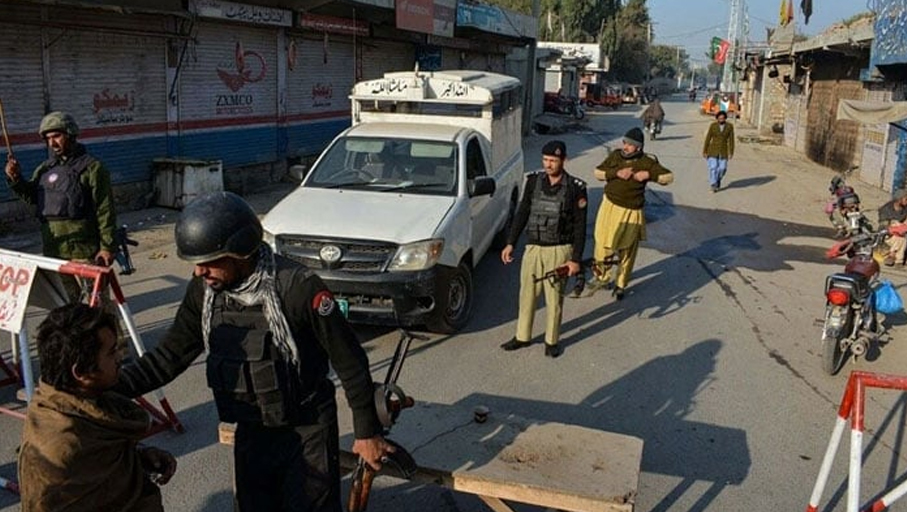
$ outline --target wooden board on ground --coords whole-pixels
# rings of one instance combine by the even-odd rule
[[[643,442],[638,438],[566,424],[535,421],[512,415],[501,416],[492,412],[484,423],[475,423],[472,411],[456,406],[420,403],[402,414],[390,437],[410,451],[420,467],[419,481],[427,481],[486,498],[494,498],[577,512],[627,512],[633,510],[637,489]],[[353,440],[345,436],[344,466],[355,460],[349,449]],[[221,441],[231,442],[231,426],[221,426]]]

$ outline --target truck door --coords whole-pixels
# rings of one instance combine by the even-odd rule
[[[495,210],[492,196],[485,195],[469,198],[472,224],[472,246],[478,254],[483,254],[494,235],[494,214]],[[474,136],[467,143],[465,159],[467,186],[478,177],[488,177],[488,162],[478,138]]]

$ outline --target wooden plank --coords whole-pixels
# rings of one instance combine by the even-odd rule
[[[414,480],[438,485],[488,498],[526,503],[571,512],[631,512],[635,504],[643,443],[639,438],[571,425],[533,421],[516,416],[491,414],[484,423],[475,423],[472,411],[456,406],[420,403],[403,414],[392,432],[392,438],[410,451],[420,467]],[[353,438],[344,435],[345,448],[340,464],[348,468],[355,464],[356,457],[348,451]],[[229,440],[228,428],[221,428],[221,441]]]
[[[499,499],[497,498],[490,497],[479,495],[478,497],[495,512],[513,512],[513,510]]]

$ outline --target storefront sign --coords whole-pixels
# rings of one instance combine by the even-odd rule
[[[135,106],[135,91],[119,93],[113,91],[109,88],[104,88],[103,90],[93,95],[92,110],[95,116],[97,125],[124,124],[130,123],[134,121]]]
[[[298,21],[301,28],[309,29],[314,31],[348,35],[353,35],[367,37],[369,34],[369,26],[367,22],[360,20],[354,20],[329,16],[319,15],[308,13],[299,13]]]
[[[434,28],[433,14],[434,10],[433,0],[397,0],[395,12],[396,16],[396,25],[398,29],[424,33],[432,33]]]
[[[396,0],[396,26],[400,29],[446,37],[453,37],[456,15],[456,0]]]
[[[292,11],[279,9],[269,7],[243,4],[220,0],[190,0],[189,10],[200,16],[231,21],[287,27],[292,27]]]
[[[33,283],[36,270],[36,265],[20,259],[2,257],[0,261],[0,329],[12,332],[20,332],[23,322],[31,287]]]
[[[257,52],[244,49],[241,41],[237,41],[232,52],[232,60],[218,64],[216,70],[217,76],[229,90],[231,94],[218,94],[215,98],[215,112],[217,116],[227,115],[232,116],[254,114],[255,97],[252,91],[244,90],[247,84],[259,82],[267,75],[267,65],[264,58]]]
[[[469,4],[461,2],[457,4],[456,23],[460,27],[470,27],[487,32],[514,37],[536,38],[538,32],[536,20],[530,16],[509,10],[505,13],[500,7],[482,4]]]

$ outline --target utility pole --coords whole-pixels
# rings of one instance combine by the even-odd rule
[[[736,59],[738,32],[740,21],[741,4],[744,0],[730,0],[730,10],[727,36],[727,40],[730,46],[725,59],[721,84],[721,90],[725,92],[730,92],[734,90],[735,86],[732,82],[736,81],[734,66]]]
[[[647,36],[646,59],[645,82],[644,86],[649,84],[648,83],[651,79],[651,55],[652,27],[652,23],[650,20],[647,25]]]

